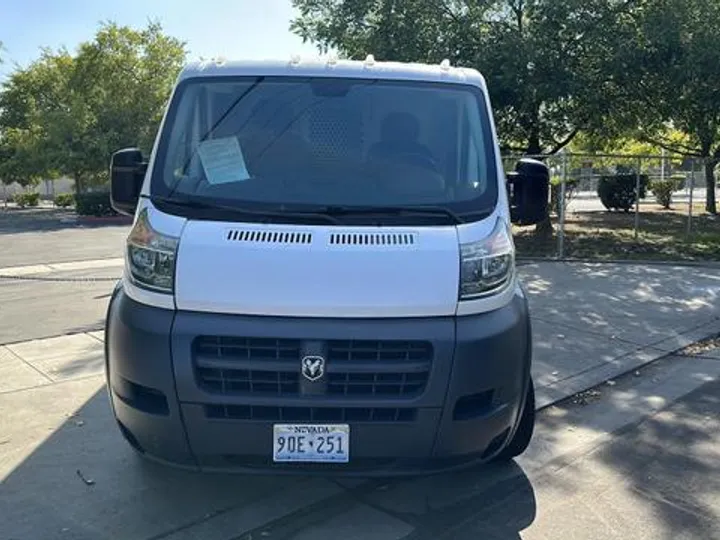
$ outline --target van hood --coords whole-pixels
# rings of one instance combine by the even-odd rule
[[[317,226],[234,224],[204,221],[188,221],[183,230],[176,261],[175,291],[177,308],[181,310],[234,314],[302,317],[413,317],[454,315],[457,309],[460,266],[457,228],[453,226],[426,228],[321,227]]]

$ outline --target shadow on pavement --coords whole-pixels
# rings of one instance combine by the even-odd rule
[[[653,510],[653,514],[662,522],[668,538],[710,538],[707,533],[720,523],[720,381],[703,386],[662,412],[647,419],[632,429],[618,442],[599,452],[598,457],[630,482],[633,490],[646,500]],[[714,528],[715,534],[720,536],[720,530]]]
[[[503,540],[520,540],[520,532],[531,526],[537,514],[535,493],[529,478],[515,462],[508,464],[491,464],[454,473],[401,482],[369,497],[369,503],[395,517],[413,525],[415,533],[406,538],[428,540],[441,538]]]
[[[694,316],[720,316],[720,270],[702,268],[635,265],[546,263],[522,266],[522,272],[531,300],[531,306],[539,318],[548,319],[571,328],[600,332],[614,331],[634,343],[645,344],[642,338],[644,332],[655,333],[652,323],[679,314],[686,315],[675,327],[679,329],[689,326],[686,321]],[[557,279],[557,274],[562,274],[562,279]]]
[[[534,357],[534,374],[541,405],[596,385],[605,380],[669,353],[720,329],[720,269],[633,265],[627,264],[538,263],[521,266],[520,273],[528,293],[533,323]]]
[[[120,216],[102,220],[82,219],[78,220],[77,214],[71,210],[56,208],[41,208],[11,209],[5,210],[0,207],[0,235],[21,233],[26,232],[57,231],[66,229],[89,228],[93,229],[110,227],[127,226],[131,220]]]
[[[536,461],[544,462],[542,473],[537,475],[533,465],[528,467],[544,513],[534,524],[540,530],[566,531],[578,530],[578,538],[668,538],[720,538],[717,528],[720,518],[720,381],[707,383],[692,391],[702,381],[713,381],[720,373],[720,362],[684,356],[662,360],[637,372],[554,405],[543,414],[539,429],[542,434],[534,439],[531,451]],[[558,453],[557,448],[565,448],[565,454]],[[548,460],[536,459],[544,454]],[[595,437],[605,438],[599,444]]]
[[[246,531],[264,531],[256,537],[278,537],[273,531],[333,539],[333,529],[353,515],[368,515],[354,525],[362,538],[386,537],[390,525],[410,538],[480,538],[514,540],[533,522],[536,513],[534,491],[527,477],[517,465],[488,466],[454,474],[385,481],[348,481],[317,478],[269,477],[209,474],[181,471],[146,462],[131,451],[112,422],[104,385],[78,411],[59,425],[33,452],[20,462],[3,481],[0,493],[0,513],[3,517],[0,537],[16,539],[114,539],[246,538]]]

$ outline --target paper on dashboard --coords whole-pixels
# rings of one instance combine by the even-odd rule
[[[235,136],[204,141],[199,145],[198,150],[208,183],[212,185],[244,181],[250,178],[239,142]]]

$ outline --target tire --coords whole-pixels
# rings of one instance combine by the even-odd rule
[[[527,395],[521,416],[516,430],[512,438],[501,452],[496,457],[491,460],[494,462],[507,462],[523,454],[530,444],[534,430],[536,413],[535,408],[535,396],[533,380],[530,378]]]

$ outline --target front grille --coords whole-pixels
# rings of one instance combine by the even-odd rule
[[[301,344],[300,340],[247,338],[201,337],[196,340],[193,354],[196,377],[200,386],[210,393],[226,395],[252,395],[294,397],[301,396],[301,376],[300,372]],[[407,398],[417,396],[425,390],[431,369],[433,351],[430,343],[413,341],[362,341],[343,340],[328,342],[325,394],[336,397],[394,397]]]
[[[299,340],[285,339],[204,336],[196,339],[194,344],[195,348],[194,355],[206,355],[218,358],[258,361],[273,360],[295,360],[299,359],[301,343]]]
[[[430,361],[432,357],[432,347],[430,343],[419,341],[369,341],[341,340],[329,342],[329,362],[409,362]]]
[[[313,407],[285,407],[234,405],[205,405],[205,415],[211,419],[273,421],[271,422],[341,422],[364,423],[391,422],[411,422],[415,420],[417,415],[417,409],[407,408],[347,408]]]
[[[225,369],[197,368],[197,374],[203,387],[210,392],[225,394],[243,394],[274,395],[279,396],[299,394],[299,373],[286,371],[268,371],[237,369]]]
[[[385,397],[398,396],[406,396],[419,394],[426,387],[428,372],[408,373],[353,373],[328,373],[328,394],[335,396],[381,396]]]

